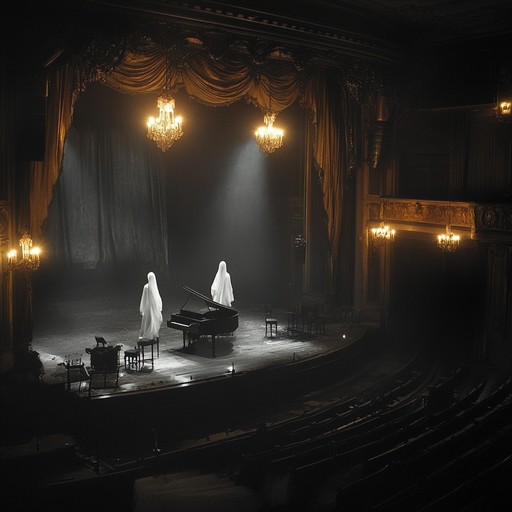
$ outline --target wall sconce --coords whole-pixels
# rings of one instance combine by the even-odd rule
[[[504,100],[499,102],[496,108],[496,114],[498,119],[501,120],[508,120],[512,119],[512,101],[508,100]]]

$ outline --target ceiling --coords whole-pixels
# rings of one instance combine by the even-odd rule
[[[23,4],[12,4],[6,8],[4,21],[18,27],[16,42],[8,35],[9,31],[2,31],[2,50],[9,49],[7,56],[11,56],[17,67],[30,65],[43,66],[65,46],[69,51],[80,47],[92,32],[103,29],[111,33],[122,26],[121,20],[134,20],[155,26],[177,23],[212,31],[225,32],[270,40],[274,39],[290,46],[302,46],[327,54],[351,54],[391,61],[400,49],[428,47],[450,43],[498,36],[511,44],[512,1],[508,0],[294,0],[293,4],[274,0],[241,0],[229,2],[202,0],[191,3],[187,1],[147,0],[48,0],[27,11]]]
[[[366,30],[383,31],[394,37],[420,39],[427,43],[478,37],[499,34],[511,34],[512,4],[511,0],[295,0],[291,9],[290,3],[271,0],[239,0],[231,2],[196,2],[196,4],[217,4],[224,8],[232,7],[234,12],[240,6],[261,13],[273,13],[313,23],[319,23],[340,28],[352,28],[364,31]]]
[[[351,5],[378,16],[389,19],[408,27],[413,27],[421,29],[433,39],[440,38],[472,37],[481,35],[511,32],[510,23],[512,16],[512,3],[508,0],[346,0],[339,2],[328,0],[328,3]]]

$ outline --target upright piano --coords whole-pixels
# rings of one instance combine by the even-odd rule
[[[167,327],[179,330],[183,332],[183,347],[189,346],[201,336],[206,335],[212,335],[212,357],[215,357],[215,339],[217,335],[231,333],[237,329],[239,324],[239,315],[236,309],[218,303],[187,286],[182,287],[189,292],[188,298],[178,313],[172,314],[170,319],[167,322]],[[205,303],[206,308],[186,309],[187,303],[192,295],[199,299]]]

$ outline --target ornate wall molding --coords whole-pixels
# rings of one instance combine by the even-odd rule
[[[486,205],[477,205],[475,217],[476,225],[476,230],[485,230],[500,231],[512,233],[512,205],[494,204]]]
[[[414,227],[441,227],[449,223],[455,227],[468,230],[477,238],[493,234],[512,237],[512,205],[500,204],[482,204],[459,202],[423,201],[400,199],[385,199],[378,201],[372,201],[367,204],[367,222],[375,223],[383,221],[388,222],[393,222],[408,226],[409,230],[414,230]]]
[[[395,199],[378,201],[368,204],[368,221],[377,222],[382,220],[413,224],[420,224],[440,226],[444,226],[449,222],[454,226],[470,229],[474,229],[475,224],[474,219],[474,205],[471,203],[459,203],[434,201],[401,200]]]

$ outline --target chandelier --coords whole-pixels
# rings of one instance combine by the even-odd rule
[[[371,235],[373,244],[374,242],[374,247],[378,246],[382,246],[385,242],[390,241],[394,241],[396,232],[395,230],[390,228],[389,226],[384,224],[384,222],[381,222],[379,227],[373,228],[371,230]]]
[[[174,142],[180,138],[183,134],[182,127],[182,120],[181,116],[175,116],[175,100],[168,94],[165,93],[157,99],[157,103],[159,114],[158,118],[150,117],[147,124],[148,130],[147,137],[155,142],[158,148],[164,152],[172,146]]]
[[[273,126],[276,116],[274,112],[269,111],[264,117],[264,126],[259,127],[255,134],[257,144],[264,153],[272,153],[283,145],[283,130]]]
[[[451,230],[451,225],[447,224],[445,233],[438,235],[438,240],[437,244],[439,248],[445,252],[455,252],[459,246],[460,240],[460,236],[454,234]]]
[[[18,255],[16,249],[9,251],[7,255],[8,261],[8,270],[18,270],[24,272],[29,272],[37,270],[39,268],[41,251],[39,247],[33,247],[32,239],[28,233],[25,233],[18,242],[21,247],[21,259],[18,259]]]

